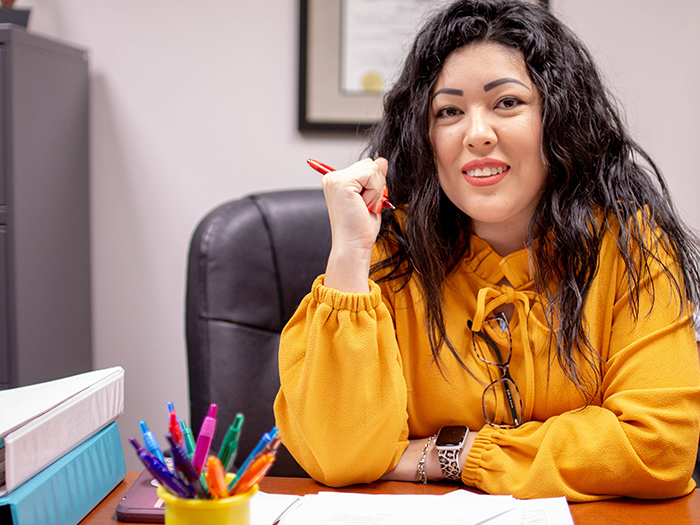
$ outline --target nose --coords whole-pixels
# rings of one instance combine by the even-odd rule
[[[496,145],[498,141],[498,137],[495,130],[489,120],[487,115],[481,111],[477,110],[471,112],[466,119],[466,128],[463,143],[464,147],[471,150],[489,149]]]

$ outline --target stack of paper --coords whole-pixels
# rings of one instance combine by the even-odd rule
[[[301,503],[283,514],[279,525],[332,525],[356,523],[370,525],[404,525],[432,523],[458,523],[462,525],[573,525],[573,521],[565,498],[519,500],[509,496],[478,495],[465,490],[457,490],[444,495],[390,495],[325,492],[300,498]]]

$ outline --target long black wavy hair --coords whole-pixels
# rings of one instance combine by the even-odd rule
[[[665,274],[684,304],[686,299],[696,303],[700,295],[699,253],[696,237],[684,226],[672,204],[665,181],[651,158],[631,139],[586,47],[547,8],[517,0],[459,0],[436,12],[420,30],[397,82],[384,100],[384,116],[372,132],[365,154],[386,157],[389,162],[387,183],[393,203],[406,211],[401,225],[393,212],[385,210],[380,236],[391,248],[388,255],[373,266],[373,274],[404,286],[412,276],[418,277],[425,295],[431,350],[439,365],[441,348],[446,345],[463,367],[467,368],[447,337],[440,301],[444,280],[469,252],[470,219],[447,199],[440,187],[429,135],[429,104],[431,91],[448,56],[457,49],[473,43],[497,43],[519,51],[542,98],[542,154],[548,173],[544,193],[531,221],[525,245],[529,246],[535,270],[535,288],[542,296],[558,362],[571,381],[591,400],[600,386],[599,355],[590,345],[583,313],[587,295],[599,264],[599,252],[604,232],[619,229],[617,241],[627,269],[628,287],[635,317],[639,315],[639,297],[653,260],[658,261],[655,247],[649,245],[648,233],[659,229],[661,246],[677,260],[681,274],[677,280],[665,265]],[[577,366],[576,355],[582,356],[594,373]]]

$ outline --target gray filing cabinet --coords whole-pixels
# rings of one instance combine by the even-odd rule
[[[22,386],[92,370],[90,266],[88,119],[88,65],[85,51],[8,24],[0,24],[0,389]]]

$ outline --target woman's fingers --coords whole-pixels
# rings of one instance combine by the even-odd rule
[[[364,203],[365,208],[376,213],[377,209],[381,210],[381,203],[384,197],[385,177],[388,164],[386,159],[380,158],[375,161],[368,158],[360,161],[347,168],[329,173],[324,176],[323,184],[327,199],[330,197],[334,204],[340,204],[346,199],[354,199],[356,203],[359,196]],[[345,201],[345,205],[351,204]]]
[[[373,175],[365,182],[362,193],[363,199],[371,213],[379,214],[382,209],[384,201],[388,194],[385,184],[386,175],[388,167],[388,161],[384,158],[380,157],[373,161]]]
[[[346,246],[352,245],[363,250],[370,249],[374,243],[381,223],[380,215],[387,164],[384,159],[378,159],[378,162],[371,159],[364,159],[347,168],[329,173],[323,177],[323,187],[331,221],[334,244],[340,243]]]

